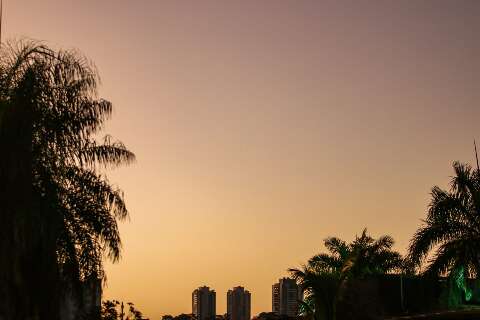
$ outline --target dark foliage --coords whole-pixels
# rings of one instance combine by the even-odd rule
[[[455,270],[463,269],[465,278],[471,277],[476,278],[480,271],[480,171],[473,169],[468,165],[455,162],[453,166],[455,174],[451,181],[451,191],[446,191],[436,186],[432,188],[430,204],[426,220],[412,238],[409,249],[409,258],[415,265],[420,266],[427,258],[432,251],[435,251],[423,272],[427,275],[437,276],[450,274]]]
[[[111,102],[97,98],[97,85],[99,80],[92,64],[78,53],[71,51],[55,51],[34,42],[22,42],[17,44],[5,45],[1,48],[0,67],[0,222],[2,229],[0,244],[0,315],[4,319],[57,319],[63,286],[75,286],[87,278],[104,276],[102,260],[105,255],[115,262],[120,258],[121,244],[117,226],[117,219],[124,219],[128,215],[122,192],[110,184],[100,171],[107,168],[134,161],[134,155],[122,144],[107,137],[100,143],[94,139],[112,112]]]
[[[401,255],[392,249],[394,242],[390,236],[385,236],[375,239],[368,235],[365,228],[360,236],[357,236],[353,242],[349,243],[335,237],[328,238],[323,242],[329,253],[321,253],[314,256],[300,269],[289,269],[290,273],[304,291],[305,299],[301,304],[300,312],[304,317],[316,320],[332,320],[336,318],[337,303],[344,288],[349,280],[356,279],[361,279],[367,276],[381,275],[396,271],[402,270],[404,265]]]

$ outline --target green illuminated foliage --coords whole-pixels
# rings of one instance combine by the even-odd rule
[[[465,276],[465,271],[463,266],[458,267],[454,269],[454,270],[451,275],[451,276],[456,287],[457,288],[463,293],[465,299],[468,303],[471,299],[473,295],[473,291],[467,286],[467,282]]]

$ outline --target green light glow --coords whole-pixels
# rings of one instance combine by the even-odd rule
[[[469,291],[468,287],[465,293],[465,297],[466,301],[470,301],[473,295],[471,291],[470,289]]]
[[[468,288],[465,277],[465,271],[463,266],[461,266],[461,267],[454,270],[454,274],[453,275],[455,282],[456,286],[464,293],[465,299],[467,302],[471,300],[473,295],[473,294],[472,290]]]

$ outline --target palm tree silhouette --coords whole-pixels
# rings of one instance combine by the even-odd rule
[[[365,228],[361,235],[356,237],[354,241],[348,243],[336,237],[330,237],[324,240],[324,245],[330,253],[321,253],[314,256],[300,269],[288,269],[292,276],[304,291],[305,298],[300,307],[301,311],[307,318],[333,320],[336,316],[336,304],[340,294],[341,288],[349,279],[362,278],[371,275],[377,275],[402,270],[403,260],[400,254],[392,249],[394,242],[393,238],[385,235],[375,239],[368,235]]]
[[[331,272],[316,269],[313,265],[307,264],[298,269],[296,268],[292,268],[288,270],[293,278],[296,280],[299,286],[303,290],[304,296],[304,300],[298,302],[300,303],[299,314],[303,316],[307,319],[320,320],[332,320],[336,319],[336,304],[339,294],[340,285],[345,279],[344,275],[337,271]]]
[[[461,270],[461,277],[474,277],[479,275],[480,265],[480,171],[472,169],[470,165],[454,162],[453,167],[456,175],[452,177],[450,191],[444,190],[437,186],[433,187],[431,193],[431,199],[427,216],[422,226],[417,230],[412,239],[409,248],[409,259],[418,267],[424,262],[432,251],[435,251],[424,271],[425,275],[444,275],[451,274],[455,271]]]
[[[349,244],[342,240],[336,237],[329,237],[323,242],[329,253],[321,253],[314,256],[309,260],[309,265],[313,266],[314,268],[323,272],[333,272],[345,274],[345,277],[361,278],[368,275],[383,274],[398,270],[402,267],[403,261],[400,254],[392,249],[394,241],[391,236],[385,235],[375,239],[368,235],[365,228],[361,235],[356,237],[354,241]]]
[[[103,174],[102,170],[134,161],[134,156],[122,143],[114,141],[108,136],[100,142],[94,139],[112,112],[112,103],[97,97],[97,86],[99,79],[94,65],[75,51],[54,51],[41,44],[29,41],[15,44],[3,45],[0,60],[0,151],[0,223],[3,229],[0,244],[0,290],[2,298],[0,305],[0,316],[4,319],[59,319],[59,306],[63,292],[69,288],[78,289],[81,282],[92,277],[96,278],[104,276],[102,259],[105,255],[114,262],[120,258],[121,243],[116,220],[126,218],[128,214],[121,190],[112,186]]]

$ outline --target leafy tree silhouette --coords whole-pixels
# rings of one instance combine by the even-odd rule
[[[362,278],[369,275],[383,274],[402,269],[403,265],[403,260],[400,254],[392,249],[394,242],[393,237],[385,236],[375,239],[368,235],[365,228],[360,236],[357,236],[353,242],[348,243],[336,237],[325,238],[324,245],[330,253],[321,253],[314,256],[304,265],[300,269],[294,268],[288,270],[305,293],[305,299],[300,304],[300,313],[308,319],[321,320],[334,320],[336,316],[336,305],[343,284],[350,279],[357,278]]]
[[[142,312],[136,309],[133,303],[129,302],[127,303],[128,307],[128,310],[125,310],[125,306],[124,303],[116,300],[107,300],[102,303],[101,320],[149,320],[144,318]]]
[[[473,169],[470,165],[456,162],[452,165],[456,176],[452,177],[450,191],[444,190],[437,186],[433,187],[431,193],[431,199],[427,216],[422,226],[415,233],[410,243],[409,252],[409,260],[418,267],[427,259],[430,253],[434,252],[423,273],[428,276],[434,276],[447,275],[452,278],[450,283],[456,283],[461,286],[465,294],[465,300],[469,299],[470,295],[464,283],[467,277],[478,277],[480,271],[480,169]],[[461,278],[464,281],[456,281]]]
[[[0,243],[0,317],[6,320],[31,319],[58,319],[60,302],[64,291],[68,289],[79,289],[81,281],[104,276],[102,260],[105,256],[115,262],[120,258],[121,243],[117,222],[129,216],[122,191],[111,185],[102,172],[106,169],[133,162],[135,157],[122,143],[114,141],[108,136],[99,142],[95,138],[112,112],[112,103],[97,97],[98,74],[92,63],[75,51],[53,50],[32,40],[2,45],[0,60],[0,222],[2,229]]]

